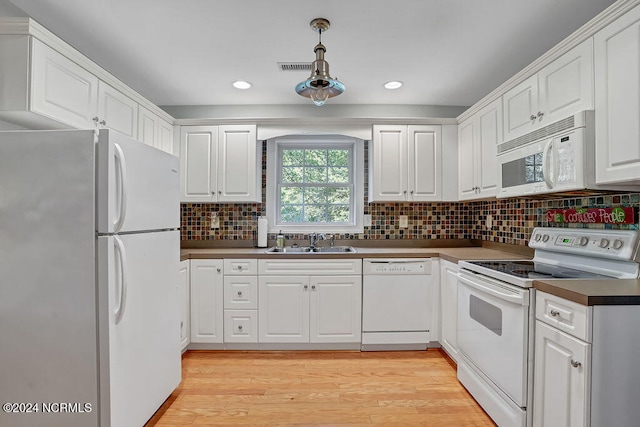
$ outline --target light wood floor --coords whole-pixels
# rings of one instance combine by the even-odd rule
[[[455,370],[439,349],[425,351],[397,352],[283,352],[189,351],[183,357],[183,379],[180,385],[149,422],[147,426],[219,425],[270,426],[372,426],[449,426],[462,427],[495,425],[456,379]]]

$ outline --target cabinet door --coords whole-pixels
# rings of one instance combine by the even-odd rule
[[[446,351],[456,362],[458,361],[457,340],[457,279],[458,265],[447,261],[442,261],[441,274],[441,310],[442,346]]]
[[[259,335],[259,342],[268,343],[304,343],[309,342],[309,276],[304,276],[259,276],[258,305],[259,321],[258,325]]]
[[[162,119],[158,119],[158,138],[157,142],[156,147],[168,153],[173,154],[173,125],[170,123]]]
[[[593,109],[593,93],[594,89],[593,70],[593,39],[589,38],[541,70],[538,74],[540,110],[543,114],[538,123],[543,126],[565,118],[580,111]]]
[[[370,177],[369,202],[378,201],[407,201],[408,184],[407,157],[407,126],[374,125],[372,145],[369,152],[371,156],[370,165]]]
[[[596,155],[596,183],[600,184],[640,180],[640,109],[640,34],[640,6],[635,8],[594,35],[595,63]]]
[[[181,130],[180,158],[181,164],[180,178],[181,190],[181,202],[211,202],[216,200],[216,174],[218,158],[218,128],[214,126],[184,126]]]
[[[538,119],[537,114],[539,110],[538,89],[538,75],[533,75],[503,95],[504,119],[504,136],[505,142],[531,131]]]
[[[497,155],[497,147],[502,141],[502,116],[503,110],[501,97],[479,111],[476,115],[477,137],[475,141],[480,154],[475,156],[475,168],[476,184],[478,191],[480,197],[491,197],[496,195],[498,190]]]
[[[122,93],[104,82],[100,81],[98,87],[98,116],[100,120],[100,124],[104,127],[115,130],[135,139],[138,138],[138,103]]]
[[[158,125],[159,117],[144,107],[140,105],[138,113],[138,140],[148,145],[156,147],[158,136]]]
[[[180,338],[181,342],[181,349],[184,350],[190,342],[190,288],[189,265],[189,260],[180,262],[179,277],[180,310],[180,318],[181,334]]]
[[[309,280],[310,284],[310,343],[333,343],[344,342],[357,343],[361,341],[361,318],[362,304],[361,297],[362,293],[361,276],[311,276]]]
[[[32,110],[46,116],[75,128],[93,128],[97,125],[92,118],[97,117],[98,89],[98,78],[72,61],[37,40],[33,37],[32,42],[31,106]]]
[[[190,268],[191,290],[191,343],[223,343],[223,335],[223,264],[223,260],[191,260]]]
[[[217,172],[217,178],[218,202],[262,202],[261,185],[261,170],[258,160],[258,144],[256,138],[256,126],[239,125],[235,126],[219,126],[219,158]]]
[[[408,126],[408,179],[409,201],[436,201],[441,200],[441,168],[442,162],[441,158],[442,144],[442,139],[441,126]]]
[[[536,321],[535,344],[535,367],[533,417],[533,425],[539,427],[577,427],[589,425],[589,406],[588,402],[590,386],[590,344],[583,342],[553,328],[540,321]]]
[[[476,133],[476,122],[475,116],[460,123],[458,130],[458,160],[459,164],[458,168],[459,194],[460,200],[471,199],[476,197],[475,165],[476,147],[475,143]]]

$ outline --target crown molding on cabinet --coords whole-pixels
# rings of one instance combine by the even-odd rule
[[[34,37],[39,40],[93,74],[101,80],[112,86],[169,123],[174,123],[174,118],[156,105],[151,102],[117,78],[105,70],[82,53],[48,30],[36,21],[31,18],[23,17],[0,17],[0,34],[7,35],[26,35]]]
[[[529,77],[533,75],[549,64],[563,55],[570,50],[584,41],[633,8],[640,4],[640,0],[618,0],[602,12],[586,23],[533,62],[509,79],[461,114],[456,118],[459,123],[471,117],[477,112]]]

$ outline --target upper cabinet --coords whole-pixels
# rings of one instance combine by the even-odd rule
[[[593,66],[593,40],[589,38],[507,92],[503,95],[504,117],[504,141],[510,140],[583,110],[594,109],[593,92],[594,81]]]
[[[25,20],[25,34],[12,34],[11,25],[17,18],[0,18],[0,94],[0,119],[32,129],[48,129],[77,128],[81,129],[104,128],[112,129],[168,152],[173,152],[173,119],[74,49],[31,20]],[[155,123],[150,127],[145,119],[153,115]],[[37,33],[39,38],[32,36],[30,32]],[[2,34],[8,28],[8,34]]]
[[[459,124],[458,132],[458,162],[459,200],[465,200],[492,197],[496,196],[498,188],[497,161],[497,145],[502,142],[502,99],[499,98],[479,111],[472,117]]]
[[[261,145],[256,141],[256,125],[231,125],[227,126],[182,126],[180,150],[181,168],[181,201],[197,203],[206,202],[217,202],[221,203],[234,202],[246,203],[261,202],[262,198],[261,177]]]
[[[635,181],[640,181],[640,34],[640,6],[633,9],[597,33],[594,38],[596,90],[595,92],[596,124],[596,183],[600,184]]]
[[[441,126],[423,126],[373,125],[373,139],[369,152],[370,177],[369,192],[369,202],[392,201],[437,201],[442,199],[441,188],[441,172],[442,162],[441,158],[442,142]]]

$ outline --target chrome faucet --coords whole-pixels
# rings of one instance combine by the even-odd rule
[[[323,240],[325,239],[325,235],[321,233],[317,233],[313,232],[314,233],[309,233],[309,248],[314,249],[318,239],[322,239]]]

